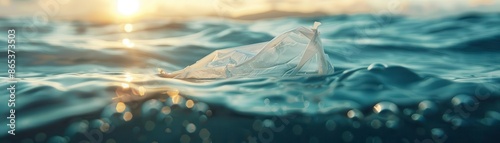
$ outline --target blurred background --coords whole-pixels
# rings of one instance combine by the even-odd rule
[[[488,12],[497,11],[500,4],[498,0],[443,0],[439,1],[427,0],[395,0],[391,1],[379,0],[255,0],[251,1],[245,0],[0,0],[0,6],[2,9],[0,16],[33,16],[39,11],[43,11],[52,19],[89,20],[89,21],[108,22],[123,18],[131,19],[154,18],[182,18],[206,16],[221,16],[229,18],[242,19],[257,19],[288,16],[304,16],[340,14],[371,13],[378,13],[390,10],[391,12],[403,15],[424,16],[428,17],[441,16],[466,12]]]

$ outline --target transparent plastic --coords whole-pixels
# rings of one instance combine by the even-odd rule
[[[178,71],[162,74],[166,77],[179,78],[210,79],[240,77],[283,77],[307,75],[319,75],[333,73],[334,69],[327,56],[324,52],[317,28],[322,23],[316,22],[312,28],[299,27],[290,31],[281,34],[268,42],[261,43],[226,49],[217,50],[197,61],[196,63]]]

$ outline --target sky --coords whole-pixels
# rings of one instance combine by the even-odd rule
[[[394,14],[424,16],[454,14],[462,12],[479,11],[496,11],[500,5],[500,0],[390,0],[0,0],[0,17],[33,16],[67,19],[92,20],[101,21],[121,19],[132,19],[158,17],[164,17],[180,18],[202,16],[215,16],[231,18],[254,19],[273,17],[287,16],[329,14],[375,13],[385,13],[390,12]]]

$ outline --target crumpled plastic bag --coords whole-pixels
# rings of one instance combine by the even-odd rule
[[[267,42],[226,49],[217,50],[199,60],[194,64],[187,67],[181,70],[170,73],[162,73],[161,75],[165,77],[178,78],[207,79],[213,79],[237,77],[285,77],[305,75],[320,75],[333,73],[334,69],[332,65],[328,60],[328,56],[324,52],[321,41],[319,36],[318,27],[321,23],[315,22],[312,28],[299,27],[290,31],[284,33]]]

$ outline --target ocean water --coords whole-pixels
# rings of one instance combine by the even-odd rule
[[[37,27],[36,32],[23,31],[24,18],[0,18],[0,30],[5,31],[12,28],[17,29],[16,68],[16,136],[7,135],[8,127],[8,90],[2,90],[0,112],[1,116],[0,143],[69,142],[81,143],[88,142],[116,143],[134,142],[157,143],[172,142],[256,143],[279,142],[365,142],[370,143],[393,142],[398,143],[485,142],[499,142],[500,129],[500,13],[467,13],[458,15],[435,18],[425,18],[370,14],[309,17],[294,17],[245,21],[240,21],[221,18],[198,18],[187,20],[148,20],[117,24],[105,24],[76,21],[50,21],[50,24]],[[277,35],[299,26],[311,26],[315,20],[323,23],[319,29],[325,50],[335,68],[336,73],[329,75],[279,78],[271,77],[237,78],[217,80],[173,79],[160,77],[158,72],[169,72],[182,69],[215,50],[268,41]],[[7,64],[3,62],[0,87],[8,87]],[[1,61],[7,61],[7,51],[2,49]],[[1,36],[0,43],[7,43],[7,36]]]

